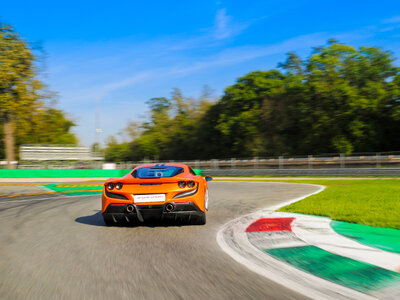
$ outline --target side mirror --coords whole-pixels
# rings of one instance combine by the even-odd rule
[[[210,176],[205,176],[205,180],[207,181],[211,181],[214,179]]]

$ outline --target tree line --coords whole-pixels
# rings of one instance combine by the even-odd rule
[[[70,130],[75,124],[65,114],[62,110],[56,108],[54,94],[48,91],[45,84],[39,78],[39,68],[37,63],[38,59],[33,48],[9,25],[0,23],[0,159],[7,159],[9,168],[13,166],[9,162],[16,160],[18,155],[18,146],[22,144],[77,144],[78,140]]]
[[[375,47],[354,47],[340,43],[335,40],[329,40],[325,46],[313,48],[307,59],[302,59],[294,53],[288,53],[286,61],[278,64],[277,69],[251,72],[239,78],[235,84],[226,88],[222,97],[216,100],[211,97],[209,89],[205,89],[203,95],[198,99],[184,97],[179,89],[173,89],[170,97],[153,98],[147,101],[150,110],[147,123],[130,123],[126,130],[130,137],[130,141],[119,143],[115,137],[110,137],[104,150],[107,161],[138,161],[144,159],[176,160],[255,157],[285,155],[298,155],[328,153],[339,153],[391,151],[400,149],[400,71],[391,52]]]
[[[136,161],[144,159],[177,160],[256,157],[286,155],[391,151],[400,149],[400,69],[395,63],[395,59],[389,51],[374,47],[352,47],[330,39],[325,46],[313,48],[308,58],[302,59],[294,53],[288,53],[286,61],[279,63],[276,69],[251,72],[237,79],[236,83],[226,88],[222,96],[217,100],[207,86],[199,98],[185,97],[179,89],[173,89],[169,97],[157,97],[148,100],[149,113],[146,123],[130,122],[125,130],[129,139],[120,143],[116,137],[109,137],[104,152],[107,161]],[[0,159],[16,160],[19,144],[77,144],[78,140],[70,130],[75,125],[62,110],[56,108],[54,95],[39,78],[38,58],[33,48],[9,25],[0,23]]]

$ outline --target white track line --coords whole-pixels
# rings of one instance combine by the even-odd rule
[[[273,211],[277,210],[283,207],[291,204],[313,195],[322,192],[326,187],[324,186],[312,184],[306,184],[312,186],[319,188],[316,191],[305,195],[305,196],[298,197],[296,198],[290,199],[277,205],[269,207],[263,210]],[[283,183],[281,184],[285,184],[287,183]],[[292,183],[293,182],[289,183],[292,184]],[[295,183],[294,181],[293,183]],[[298,182],[297,184],[299,184]]]

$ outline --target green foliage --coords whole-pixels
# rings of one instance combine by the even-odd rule
[[[77,139],[74,134],[69,131],[75,124],[71,120],[67,119],[64,113],[60,110],[53,107],[40,107],[24,116],[20,116],[16,121],[16,137],[17,145],[22,144],[77,144]]]
[[[107,146],[105,150],[105,160],[108,161],[128,161],[129,159],[129,143],[123,143],[119,144],[115,138],[111,137],[107,142]]]
[[[223,97],[213,104],[209,99],[199,99],[185,98],[179,89],[174,89],[170,98],[154,98],[148,101],[151,117],[149,122],[142,125],[142,132],[130,145],[131,152],[129,156],[133,161],[145,158],[167,159],[201,159],[239,157],[316,154],[323,153],[344,153],[378,151],[391,151],[400,149],[400,69],[394,65],[394,59],[391,53],[378,48],[366,47],[355,48],[329,39],[327,46],[315,48],[308,60],[303,60],[294,53],[289,53],[286,61],[277,65],[283,70],[256,71],[239,78],[235,84],[226,88]]]
[[[41,83],[35,78],[35,73],[33,65],[34,57],[26,42],[22,40],[16,32],[9,26],[0,23],[0,109],[0,114],[3,119],[8,119],[17,116],[20,112],[21,106],[26,108],[37,100],[38,96],[38,92],[42,87]]]
[[[66,117],[65,113],[60,110],[55,108],[53,104],[46,104],[47,100],[54,98],[54,96],[46,90],[45,86],[37,77],[37,69],[35,65],[35,58],[33,51],[25,41],[8,25],[0,24],[0,128],[3,129],[5,123],[12,123],[13,132],[4,137],[3,130],[0,131],[0,158],[5,157],[3,139],[8,141],[9,144],[15,140],[15,145],[40,143],[45,144],[77,144],[77,139],[75,135],[69,131],[75,124]]]

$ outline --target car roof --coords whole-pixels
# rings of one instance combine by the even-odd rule
[[[187,165],[178,163],[155,163],[151,164],[146,164],[138,166],[134,169],[145,167],[162,167],[171,166],[185,168],[183,169],[190,168]]]

